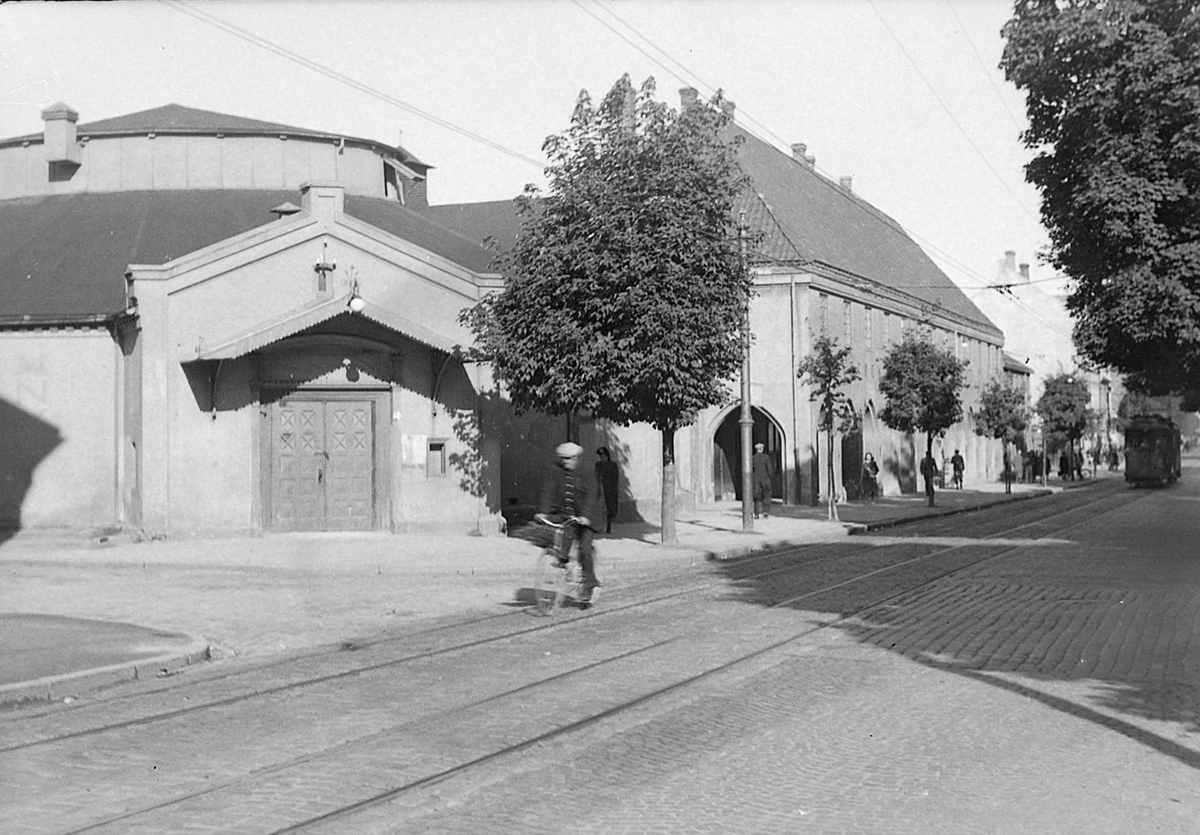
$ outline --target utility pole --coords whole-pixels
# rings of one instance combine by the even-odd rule
[[[750,534],[754,530],[753,509],[752,439],[753,421],[751,406],[749,299],[747,298],[742,327],[743,333],[744,352],[741,376],[741,402],[739,423],[740,429],[742,469],[742,531]],[[741,210],[739,214],[739,225],[738,229],[742,268],[748,269],[746,253],[746,234],[745,211]]]

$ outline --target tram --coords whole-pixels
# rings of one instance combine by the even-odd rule
[[[1126,457],[1125,480],[1135,485],[1167,485],[1175,482],[1181,476],[1181,435],[1177,426],[1170,420],[1158,415],[1145,415],[1133,418],[1125,430],[1125,445]]]

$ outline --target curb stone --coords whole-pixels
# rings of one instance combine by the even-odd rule
[[[0,686],[0,709],[35,703],[78,699],[79,694],[96,690],[126,681],[170,676],[188,667],[216,658],[221,653],[202,638],[192,637],[189,646],[170,653],[134,661],[127,661],[77,672],[68,673]]]

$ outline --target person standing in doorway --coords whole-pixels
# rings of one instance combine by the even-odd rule
[[[963,486],[963,476],[965,468],[965,461],[957,448],[951,459],[951,463],[953,471],[953,484],[955,488],[961,490]]]
[[[754,515],[757,519],[760,514],[764,517],[769,516],[768,511],[772,498],[775,469],[774,461],[765,451],[765,445],[757,442],[754,446],[755,451],[752,460],[752,478],[754,509]]]
[[[925,456],[920,463],[920,473],[923,478],[925,491],[927,498],[929,507],[935,507],[934,490],[934,481],[939,470],[938,464],[928,450]]]
[[[613,521],[616,517],[618,512],[618,500],[619,472],[618,465],[612,460],[609,448],[602,446],[596,450],[598,459],[595,465],[596,479],[597,483],[600,487],[606,511],[606,533],[611,533]]]

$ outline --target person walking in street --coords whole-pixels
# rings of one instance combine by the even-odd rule
[[[878,494],[878,478],[879,468],[872,453],[867,452],[864,457],[860,481],[860,493],[868,504],[873,504]]]
[[[957,448],[951,458],[951,462],[953,473],[953,484],[955,488],[961,490],[963,487],[963,476],[965,468],[965,461]]]
[[[920,473],[923,478],[925,491],[927,498],[929,507],[935,507],[934,488],[934,481],[939,470],[938,464],[928,450],[925,456],[920,463]]]
[[[568,560],[572,544],[578,541],[578,556],[583,578],[583,587],[579,602],[583,605],[590,605],[597,588],[601,585],[595,574],[593,542],[596,494],[578,467],[584,449],[577,444],[569,442],[556,447],[557,464],[545,479],[540,497],[538,517],[544,521],[565,525],[562,548],[559,558],[560,565],[565,566]]]
[[[618,508],[619,467],[612,459],[609,449],[602,445],[596,451],[598,459],[595,465],[596,479],[601,491],[606,511],[606,533],[611,533],[613,520],[617,517]]]
[[[765,445],[757,442],[754,446],[755,452],[752,458],[752,478],[754,509],[754,517],[758,518],[760,514],[764,517],[768,516],[768,510],[772,498],[775,469],[774,461],[765,451]]]

